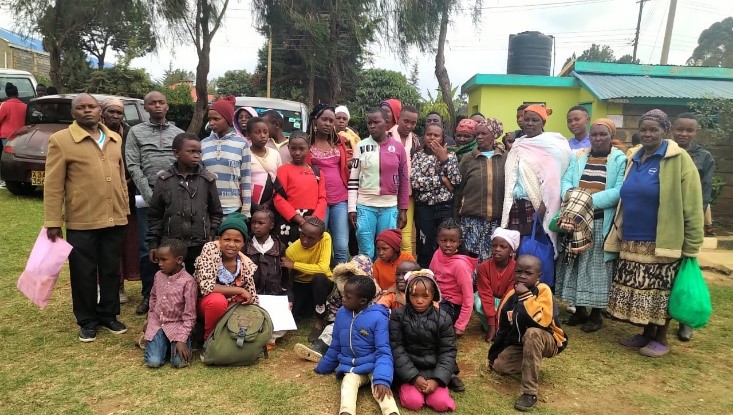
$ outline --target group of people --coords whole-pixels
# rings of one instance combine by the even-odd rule
[[[456,409],[448,390],[461,391],[455,338],[467,332],[474,311],[489,343],[488,366],[498,374],[522,374],[522,392],[514,408],[530,411],[536,404],[540,361],[561,352],[567,344],[554,295],[575,309],[566,323],[591,333],[602,327],[602,313],[645,327],[642,333],[620,341],[647,357],[667,354],[668,298],[681,258],[696,256],[703,242],[703,212],[710,199],[712,157],[693,141],[700,126],[692,113],[679,114],[673,121],[659,109],[641,115],[638,126],[641,144],[626,151],[617,139],[614,121],[601,118],[592,122],[585,107],[571,107],[566,116],[573,139],[543,129],[552,111],[539,104],[521,105],[516,115],[520,130],[505,135],[502,121],[477,113],[459,122],[451,138],[437,113],[428,114],[422,138],[415,134],[419,111],[392,98],[367,113],[368,136],[362,139],[348,125],[350,114],[346,106],[317,105],[310,114],[309,131],[283,135],[283,116],[274,110],[235,109],[232,100],[220,99],[207,111],[211,134],[202,140],[166,121],[168,106],[164,94],[151,91],[143,101],[151,119],[130,128],[123,121],[122,103],[112,98],[100,104],[89,94],[79,94],[72,102],[73,125],[50,136],[44,193],[45,225],[50,240],[60,236],[63,225],[73,250],[69,258],[73,307],[83,342],[94,341],[100,326],[120,335],[128,329],[119,320],[122,277],[138,272],[142,280],[142,300],[135,311],[148,317],[144,331],[145,365],[159,368],[168,358],[176,368],[189,364],[196,321],[202,322],[204,342],[232,303],[259,304],[258,295],[286,295],[296,321],[316,315],[307,343],[295,345],[297,355],[318,362],[316,373],[336,373],[343,378],[340,414],[354,414],[358,387],[369,382],[384,414],[400,413],[391,390],[398,391],[401,405],[415,411],[426,405],[440,412]],[[552,242],[550,260],[522,253],[522,240],[544,234]],[[691,329],[682,325],[678,336],[689,341]],[[276,332],[268,347],[285,334]]]

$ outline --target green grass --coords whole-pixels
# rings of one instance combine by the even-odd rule
[[[306,339],[307,327],[285,338],[268,360],[262,360],[256,366],[241,368],[213,368],[205,366],[196,358],[190,368],[176,370],[168,367],[152,371],[142,366],[142,351],[134,346],[145,320],[132,312],[139,298],[140,283],[126,283],[130,303],[123,305],[120,319],[129,326],[128,334],[117,336],[101,330],[95,343],[83,344],[77,340],[77,329],[71,309],[68,270],[63,270],[49,305],[42,311],[29,302],[15,287],[42,222],[42,203],[40,196],[19,199],[0,189],[0,232],[2,243],[0,250],[0,367],[0,414],[141,414],[158,413],[229,414],[317,414],[338,412],[339,384],[333,376],[320,376],[313,373],[313,364],[298,359],[292,352],[293,344]],[[619,345],[615,340],[638,330],[630,325],[606,321],[603,329],[593,334],[585,334],[575,328],[568,328],[570,345],[562,354],[543,363],[540,387],[540,402],[535,412],[541,414],[620,414],[733,413],[733,374],[733,334],[728,330],[733,324],[733,280],[707,273],[715,311],[708,327],[696,332],[692,342],[684,344],[671,337],[671,353],[662,359],[648,359]],[[517,378],[502,378],[486,370],[486,346],[476,322],[472,322],[468,334],[459,340],[459,363],[468,392],[454,395],[460,414],[510,414],[519,390]],[[359,414],[378,413],[378,407],[365,389],[359,397]]]

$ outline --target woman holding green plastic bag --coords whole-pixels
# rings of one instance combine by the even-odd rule
[[[698,172],[690,156],[673,141],[666,139],[671,127],[670,120],[664,112],[655,108],[641,116],[638,129],[642,147],[629,149],[625,180],[620,192],[621,198],[611,230],[603,248],[607,251],[620,253],[620,258],[615,269],[607,310],[612,317],[645,327],[642,333],[621,340],[622,345],[639,349],[640,354],[650,357],[659,357],[668,354],[667,331],[670,319],[668,312],[671,291],[683,258],[695,258],[703,244],[703,223],[702,196]]]

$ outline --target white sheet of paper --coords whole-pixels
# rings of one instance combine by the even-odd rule
[[[135,198],[135,204],[136,208],[144,208],[149,207],[148,202],[147,204],[141,195],[136,195]]]
[[[293,316],[288,304],[288,297],[284,295],[280,296],[264,295],[258,295],[259,299],[259,305],[269,313],[273,323],[273,327],[274,331],[298,330]]]

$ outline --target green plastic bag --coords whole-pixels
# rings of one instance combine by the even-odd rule
[[[671,291],[669,300],[668,311],[671,317],[679,322],[690,326],[696,329],[704,327],[708,323],[712,310],[712,306],[709,292],[696,258],[684,258],[682,262]]]

